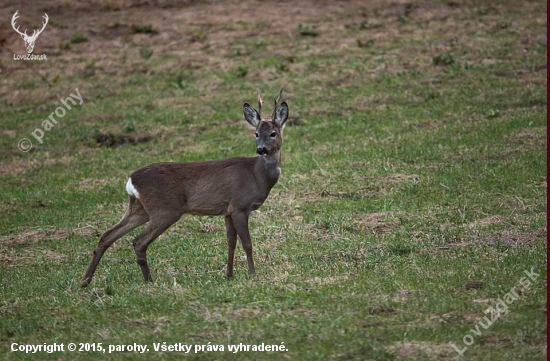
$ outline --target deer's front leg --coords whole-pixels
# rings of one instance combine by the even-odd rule
[[[249,213],[243,212],[234,212],[231,216],[234,226],[241,240],[242,246],[246,254],[249,271],[250,275],[254,275],[255,273],[254,263],[252,253],[252,244],[249,232],[248,223],[249,217]]]
[[[228,254],[228,259],[227,263],[226,276],[229,278],[233,276],[233,270],[234,254],[236,246],[237,236],[237,232],[233,223],[231,216],[225,216],[225,223],[227,236]]]

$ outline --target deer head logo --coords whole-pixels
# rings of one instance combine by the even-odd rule
[[[17,33],[21,35],[21,36],[25,42],[25,47],[28,54],[31,54],[33,51],[37,37],[39,36],[46,26],[48,22],[48,17],[46,12],[44,16],[45,20],[43,23],[42,29],[38,30],[34,30],[32,35],[27,35],[26,32],[27,30],[23,33],[19,31],[19,27],[16,28],[16,20],[18,17],[18,11],[12,16],[12,21],[11,23],[13,28]]]

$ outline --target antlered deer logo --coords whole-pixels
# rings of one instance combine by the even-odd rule
[[[22,37],[25,42],[25,47],[28,54],[32,54],[35,44],[37,38],[47,25],[49,19],[46,12],[44,16],[45,20],[43,23],[42,29],[38,30],[34,30],[32,35],[27,35],[26,32],[27,30],[23,33],[19,31],[19,27],[16,28],[16,20],[18,17],[18,9],[14,15],[13,14],[12,21],[12,26],[15,31]]]

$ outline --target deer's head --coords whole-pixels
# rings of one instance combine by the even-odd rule
[[[49,19],[46,13],[44,15],[45,22],[43,22],[43,27],[39,30],[34,30],[31,36],[27,35],[26,31],[23,33],[19,31],[19,27],[16,28],[16,20],[18,17],[18,11],[12,16],[12,26],[15,31],[22,37],[25,42],[25,47],[28,54],[32,54],[35,44],[37,38],[47,25]]]
[[[262,112],[262,100],[258,89],[258,111],[247,103],[243,104],[244,115],[247,122],[255,128],[256,143],[257,149],[257,154],[261,156],[269,156],[274,155],[280,150],[282,143],[282,135],[284,126],[289,114],[288,106],[286,102],[279,103],[283,88],[274,100],[274,107],[273,111],[270,115],[264,116]]]

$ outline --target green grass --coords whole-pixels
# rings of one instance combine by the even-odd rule
[[[291,20],[274,10],[245,22],[208,21],[188,25],[170,18],[174,10],[137,8],[158,35],[148,38],[121,22],[126,47],[108,49],[101,22],[82,23],[79,31],[90,35],[77,51],[69,49],[28,66],[7,62],[2,113],[3,136],[0,140],[0,180],[2,184],[0,239],[0,351],[4,359],[166,359],[182,353],[153,352],[153,343],[226,346],[225,352],[193,352],[184,356],[192,359],[389,360],[450,360],[459,357],[450,344],[463,348],[463,336],[473,335],[474,342],[463,354],[467,360],[542,360],[546,358],[546,95],[546,40],[537,35],[546,29],[546,4],[509,2],[499,7],[458,2],[455,8],[441,1],[427,11],[420,3],[406,15],[381,3],[365,10],[349,3],[330,15],[315,7]],[[137,230],[117,242],[104,256],[89,288],[78,287],[100,235],[121,218],[128,200],[123,186],[132,170],[156,161],[194,161],[253,155],[255,144],[242,116],[241,103],[254,102],[256,87],[263,91],[266,110],[283,84],[291,116],[284,134],[282,175],[265,204],[250,217],[257,275],[249,277],[243,250],[238,248],[233,280],[224,278],[226,250],[223,219],[186,215],[150,246],[148,256],[155,283],[144,284],[131,244]],[[101,355],[94,352],[10,353],[11,344],[56,343],[145,344],[150,350],[144,355],[126,352]],[[485,315],[484,311],[512,289],[532,266],[540,275],[480,337],[470,332]],[[78,87],[85,103],[70,110],[38,143],[30,134]],[[241,11],[232,3],[217,5],[195,5],[183,8],[197,17]],[[287,352],[229,352],[226,345],[285,345]],[[101,132],[123,142],[151,135],[151,141],[101,148],[95,138]],[[29,137],[34,147],[28,154],[17,150],[17,141]],[[315,29],[316,37],[299,34],[299,23]],[[467,290],[467,282],[483,281],[483,288]],[[282,31],[271,22],[274,15],[289,31]],[[366,47],[357,46],[357,39],[376,39]],[[204,36],[200,42],[192,40],[199,27]],[[110,13],[97,10],[99,18]]]

